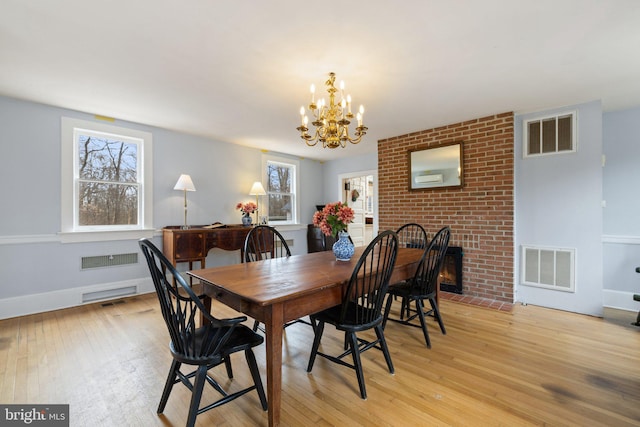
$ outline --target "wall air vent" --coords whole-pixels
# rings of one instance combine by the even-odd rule
[[[521,283],[525,285],[569,292],[575,292],[575,249],[543,247],[527,246],[522,246],[522,272]]]
[[[120,288],[101,290],[103,291],[88,292],[82,294],[82,303],[86,303],[126,296],[135,295],[137,291],[137,286],[126,286]]]
[[[418,183],[442,183],[443,181],[443,175],[441,174],[431,174],[429,175],[419,175],[415,177],[415,182]]]
[[[138,263],[138,253],[126,253],[122,254],[118,254],[95,256],[81,257],[81,269],[84,270],[89,269],[136,264]]]

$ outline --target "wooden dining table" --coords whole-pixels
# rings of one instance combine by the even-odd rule
[[[269,426],[277,426],[280,422],[282,379],[282,349],[283,327],[285,323],[312,314],[341,303],[343,286],[349,281],[358,260],[365,248],[359,246],[350,261],[337,261],[331,251],[320,252],[232,265],[190,271],[186,273],[202,283],[206,295],[265,324],[266,350],[266,367]],[[413,277],[423,250],[410,248],[399,248],[390,284]]]

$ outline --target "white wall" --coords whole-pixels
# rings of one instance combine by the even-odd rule
[[[78,304],[82,290],[134,285],[144,292],[152,289],[147,268],[141,256],[137,265],[80,271],[80,258],[84,256],[139,252],[137,240],[105,242],[61,244],[58,235],[61,220],[60,189],[60,121],[62,116],[96,121],[93,115],[4,97],[0,97],[0,143],[2,158],[0,198],[2,205],[0,220],[0,318],[57,308]],[[161,245],[160,229],[167,225],[180,225],[183,221],[183,193],[172,189],[181,173],[191,174],[197,192],[188,192],[189,224],[206,224],[218,221],[225,223],[240,223],[241,217],[235,206],[237,202],[256,200],[248,192],[253,182],[260,179],[262,152],[258,149],[249,148],[143,125],[116,120],[114,125],[147,131],[153,134],[154,210],[155,243]],[[290,227],[283,231],[285,237],[294,239],[293,253],[306,253],[306,225],[310,220],[316,204],[323,199],[323,165],[316,161],[300,159],[301,211],[301,227]],[[208,266],[238,262],[239,253],[213,249],[207,260]],[[187,265],[179,265],[182,271]]]

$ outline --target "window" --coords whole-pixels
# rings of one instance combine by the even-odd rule
[[[67,118],[62,118],[62,233],[102,233],[101,237],[92,236],[85,240],[108,240],[118,238],[138,238],[147,234],[139,234],[140,231],[152,229],[152,210],[151,149],[152,139],[150,133],[98,123]],[[105,237],[106,231],[121,233]],[[138,232],[127,237],[121,232]],[[78,241],[74,238],[70,241]]]
[[[571,112],[555,116],[529,120],[524,121],[524,149],[525,157],[554,153],[567,152],[575,152],[576,130],[575,122],[576,112]]]
[[[270,224],[296,224],[298,217],[297,195],[298,183],[298,174],[299,162],[289,159],[270,156],[264,156],[263,164],[265,169],[264,173],[266,180],[266,187],[268,211],[268,220]]]

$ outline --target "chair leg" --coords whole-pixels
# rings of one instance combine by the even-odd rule
[[[224,362],[226,369],[228,377],[228,378],[232,379],[233,378],[233,374],[230,356],[226,356],[228,357],[225,357]]]
[[[324,321],[318,321],[314,329],[314,340],[307,369],[307,372],[311,372],[313,367],[314,363],[318,350],[322,336],[324,328]]]
[[[350,343],[354,366],[356,373],[359,386],[360,392],[362,399],[366,400],[367,398],[366,388],[364,378],[362,365],[360,355],[360,351],[358,341],[355,332],[347,332],[346,334],[348,337]]]
[[[195,425],[195,421],[198,414],[199,406],[207,374],[207,365],[202,365],[198,367],[197,372],[195,378],[189,410],[188,418],[186,423],[187,427],[191,427]]]
[[[389,350],[384,335],[384,331],[381,325],[375,326],[375,331],[382,350],[384,356],[390,373],[394,375],[394,369]]]
[[[383,317],[382,328],[384,330],[386,326],[392,304],[395,297],[390,295],[388,295],[387,299],[384,313]]]
[[[254,353],[250,348],[245,351],[245,357],[249,367],[263,410],[267,411],[268,407],[267,400],[264,390]]]
[[[442,333],[446,336],[446,330],[443,323],[439,308],[435,300],[435,298],[429,298],[429,301],[433,310],[433,314],[439,325]]]
[[[165,385],[157,411],[158,415],[159,414],[163,413],[170,394],[175,382],[177,376],[176,374],[179,370],[182,364],[176,360],[173,360]]]
[[[406,298],[402,298],[401,305],[400,316],[400,320],[403,320],[405,315],[408,317],[410,316],[410,300]]]
[[[416,307],[420,321],[424,336],[426,344],[428,348],[431,348],[431,345],[426,322],[425,323],[424,310],[424,305],[422,300],[418,299],[415,300],[416,304]]]

